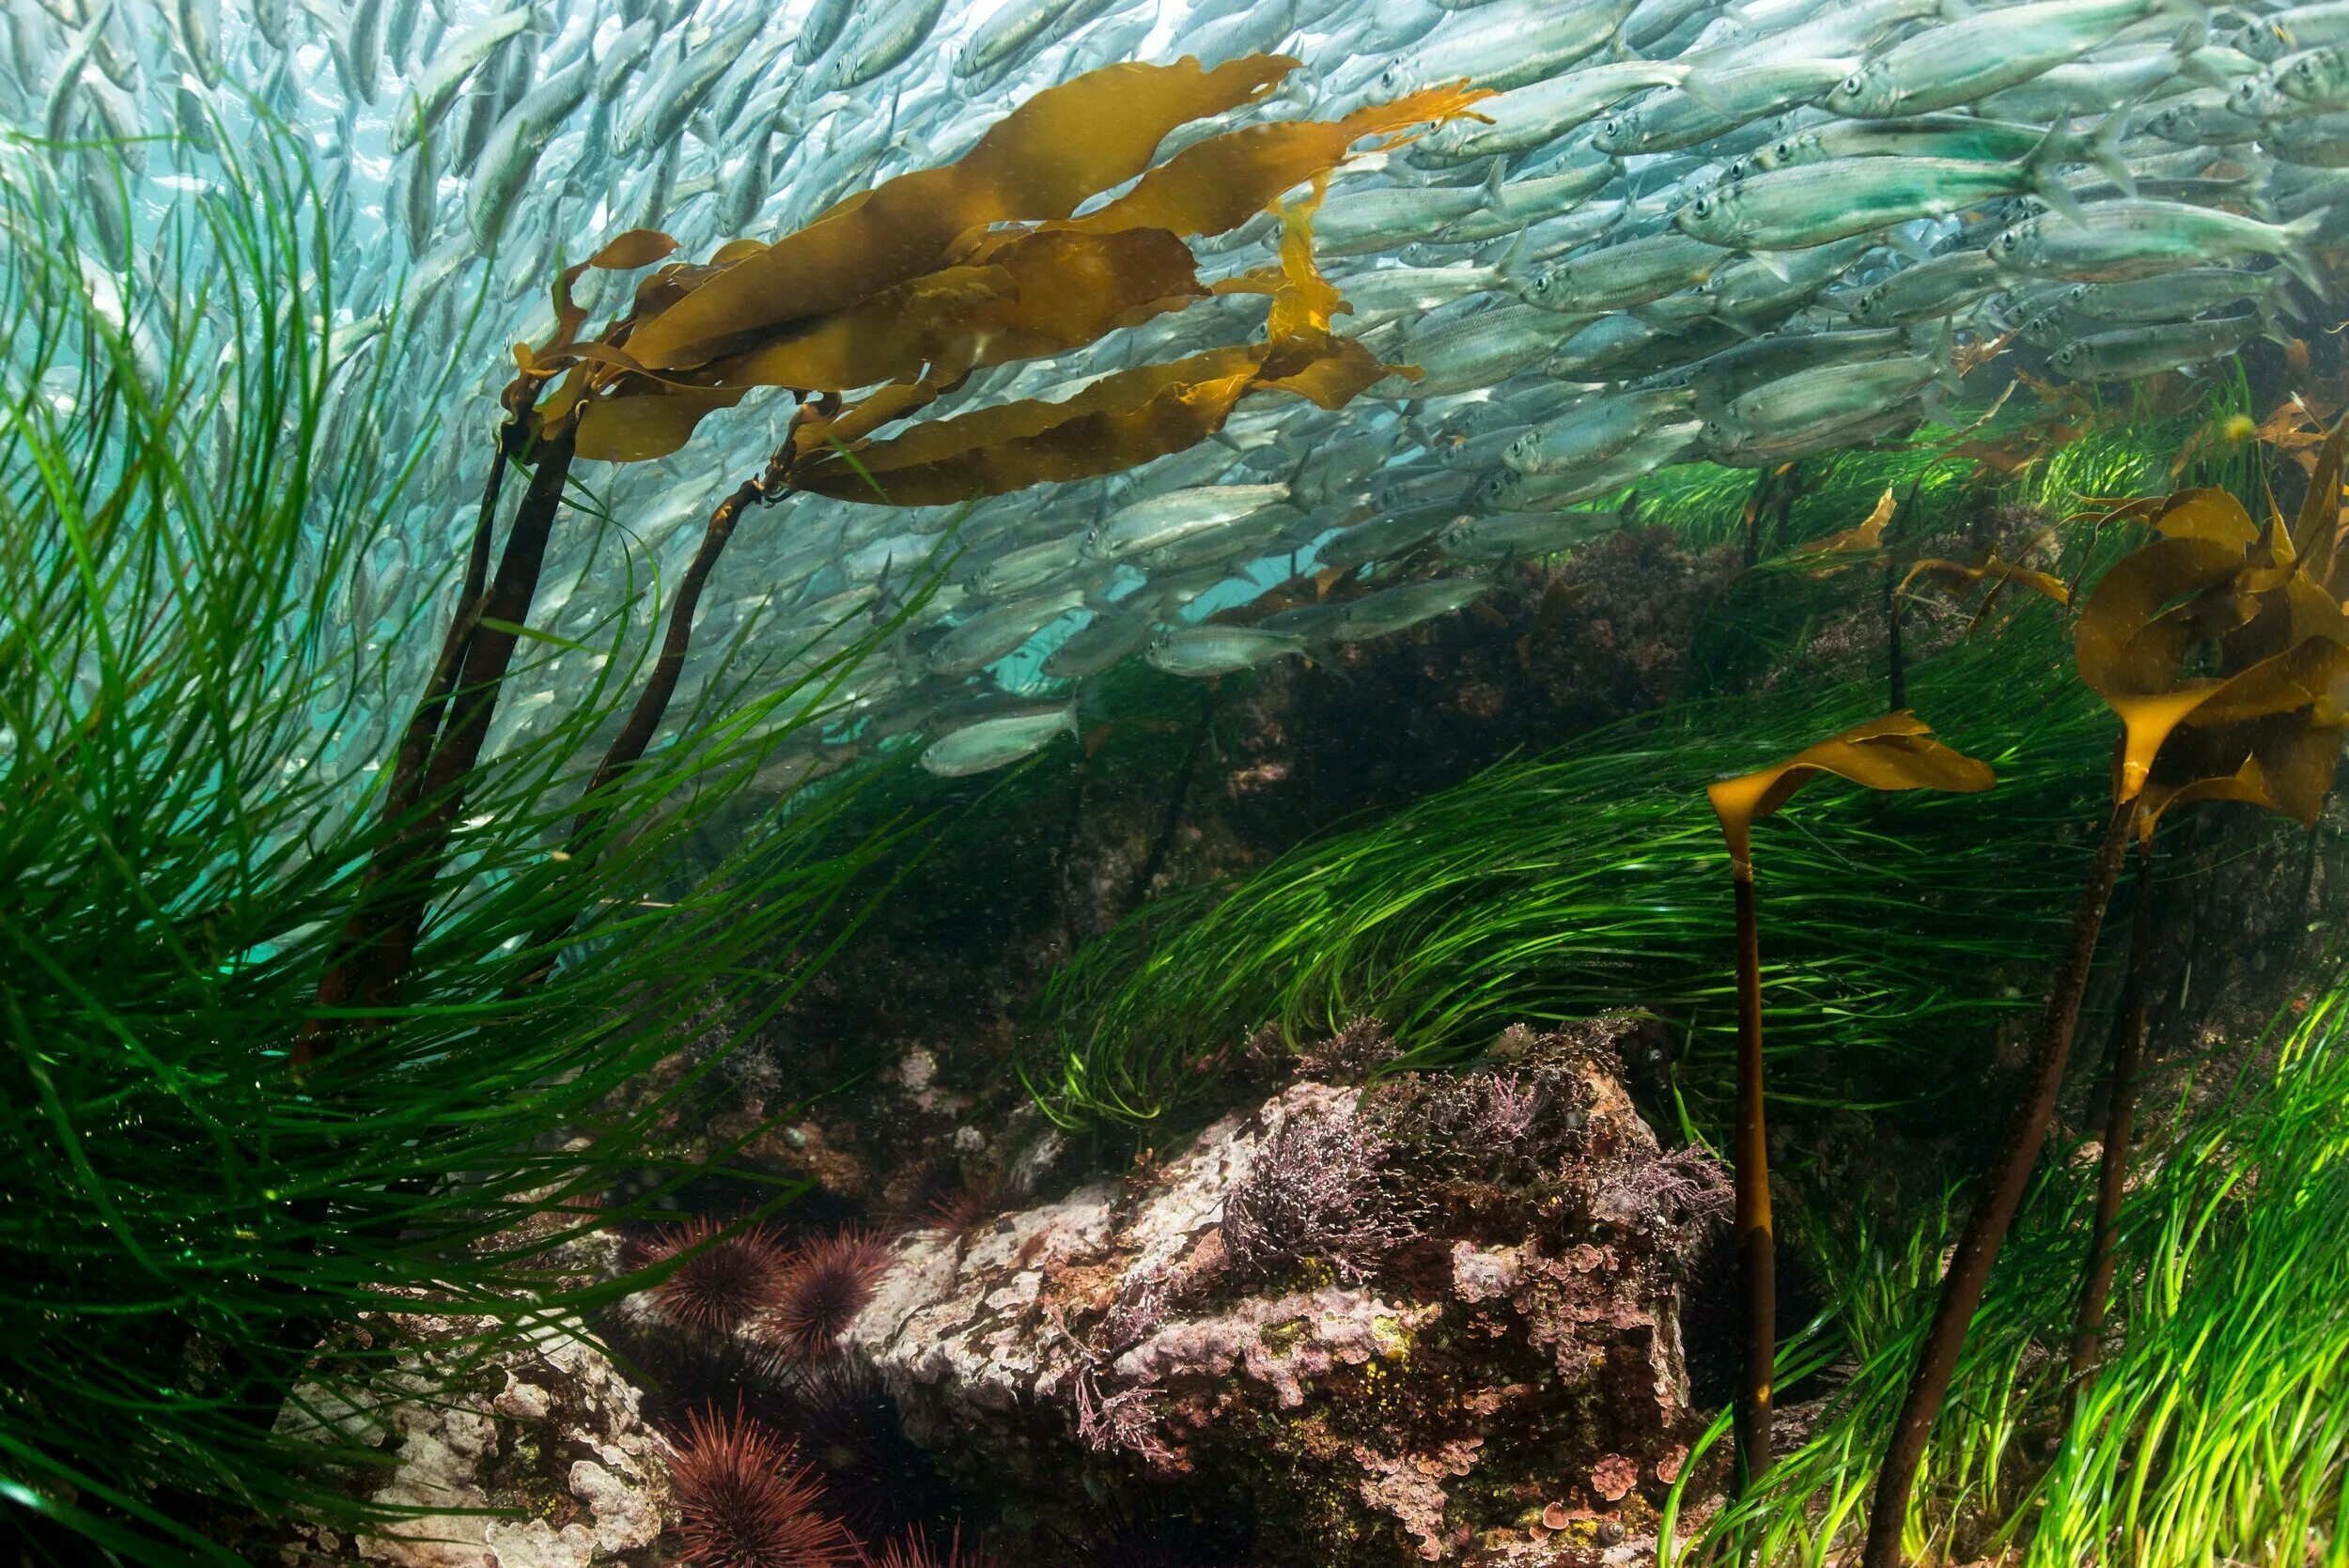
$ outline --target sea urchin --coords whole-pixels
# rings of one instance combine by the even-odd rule
[[[688,1254],[650,1293],[661,1318],[688,1332],[725,1335],[774,1300],[784,1260],[780,1249],[763,1226],[727,1234],[723,1223],[707,1217],[697,1217],[662,1234],[650,1250],[656,1264]]]
[[[847,1230],[804,1245],[783,1269],[771,1303],[756,1326],[757,1335],[794,1359],[812,1364],[829,1355],[837,1340],[871,1298],[874,1287],[889,1260],[888,1247],[867,1232]]]
[[[847,1568],[860,1554],[845,1525],[823,1510],[821,1493],[810,1468],[797,1462],[794,1447],[737,1409],[732,1419],[699,1412],[689,1418],[687,1438],[671,1463],[672,1481],[682,1518],[679,1529],[687,1547],[677,1561],[710,1568]]]
[[[963,1547],[958,1528],[943,1549],[935,1545],[931,1537],[919,1530],[910,1530],[890,1540],[877,1554],[868,1558],[870,1568],[996,1568],[996,1560]]]

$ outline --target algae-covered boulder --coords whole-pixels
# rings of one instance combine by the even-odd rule
[[[1361,1087],[1309,1077],[1213,1124],[1167,1158],[958,1234],[929,1229],[908,1234],[842,1348],[878,1371],[900,1402],[910,1435],[1036,1529],[1081,1529],[1084,1514],[1129,1509],[1162,1486],[1211,1494],[1252,1514],[1262,1561],[1587,1561],[1595,1547],[1633,1545],[1686,1457],[1694,1429],[1679,1331],[1679,1286],[1691,1259],[1726,1212],[1726,1184],[1709,1160],[1662,1149],[1621,1086],[1613,1023],[1547,1036],[1513,1030],[1473,1071],[1387,1075]],[[1375,1061],[1377,1034],[1361,1032],[1303,1063],[1335,1078]]]
[[[573,1321],[554,1321],[483,1354],[479,1343],[487,1321],[418,1314],[363,1322],[347,1332],[401,1346],[362,1383],[303,1384],[279,1413],[278,1430],[328,1446],[380,1449],[384,1466],[353,1467],[350,1487],[388,1514],[375,1529],[312,1525],[279,1555],[288,1568],[328,1563],[382,1563],[397,1568],[585,1568],[649,1564],[671,1516],[665,1440],[640,1416],[640,1392]]]

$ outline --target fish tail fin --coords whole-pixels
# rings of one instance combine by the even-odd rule
[[[2125,196],[2133,198],[2137,195],[2137,182],[2134,174],[2119,152],[2119,145],[2128,131],[2128,116],[2117,109],[2108,115],[2087,136],[2080,147],[2084,160],[2110,179]]]
[[[2274,158],[2263,148],[2252,145],[2232,148],[2232,160],[2247,170],[2243,182],[2243,198],[2252,216],[2265,222],[2273,222],[2275,216],[2271,188],[2279,165]]]
[[[1507,198],[1504,193],[1507,160],[1506,155],[1495,154],[1491,159],[1486,177],[1483,183],[1485,205],[1493,211],[1505,214],[1508,210]]]
[[[1936,367],[1937,387],[1952,395],[1962,390],[1962,376],[1957,367],[1955,349],[1954,320],[1950,317],[1943,317],[1927,355]]]
[[[2279,310],[2277,291],[2272,289],[2253,295],[2250,303],[2260,325],[2258,335],[2281,346],[2288,346],[2295,337]]]
[[[2061,172],[2065,164],[2080,161],[2087,149],[2063,122],[2056,122],[2021,163],[2031,193],[2062,216],[2077,223],[2081,217],[2081,208],[2065,184]]]
[[[1517,228],[1508,247],[1494,265],[1494,275],[1497,280],[1506,283],[1515,280],[1515,270],[1527,245],[1530,225],[1522,223]]]
[[[2327,204],[2281,225],[2279,258],[2299,282],[2320,301],[2330,299],[2321,272],[2315,264],[2310,248],[2332,209]]]

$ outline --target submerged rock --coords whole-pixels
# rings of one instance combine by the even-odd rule
[[[1705,1158],[1663,1151],[1622,1088],[1615,1023],[1563,1035],[1514,1032],[1472,1072],[1390,1075],[1362,1089],[1302,1080],[1206,1127],[1171,1157],[956,1234],[932,1228],[908,1235],[841,1348],[879,1373],[901,1405],[910,1436],[1005,1502],[1006,1520],[1047,1532],[1169,1487],[1192,1487],[1254,1511],[1262,1561],[1563,1561],[1557,1548],[1633,1547],[1685,1459],[1696,1429],[1679,1334],[1680,1286],[1691,1258],[1727,1214],[1726,1180]]]
[[[579,1568],[646,1562],[670,1519],[665,1442],[639,1413],[640,1392],[574,1323],[553,1323],[469,1366],[487,1321],[420,1316],[362,1331],[397,1333],[412,1344],[371,1378],[363,1398],[305,1383],[280,1411],[278,1429],[296,1438],[385,1449],[394,1463],[354,1474],[352,1485],[375,1506],[409,1514],[368,1531],[312,1526],[304,1545],[285,1548],[280,1560],[289,1565],[360,1561],[403,1568]],[[474,1390],[481,1398],[451,1403],[451,1389]]]

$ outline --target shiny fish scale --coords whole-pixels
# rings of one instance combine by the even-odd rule
[[[1355,307],[1337,318],[1402,373],[1336,413],[1294,398],[1251,401],[1217,439],[1125,474],[953,507],[896,511],[803,497],[742,527],[704,599],[704,633],[739,629],[795,670],[916,603],[888,647],[841,692],[841,744],[920,735],[926,766],[951,775],[1016,761],[1081,722],[1087,679],[1136,657],[1188,675],[1227,672],[1391,630],[1383,606],[1450,614],[1482,589],[1461,568],[1571,548],[1631,515],[1605,500],[1676,461],[1760,462],[1902,430],[1941,394],[1950,351],[2025,326],[2035,369],[2101,380],[2221,357],[2310,306],[2310,248],[2348,238],[2349,3],[2233,5],[2216,17],[2182,0],[363,0],[333,7],[272,0],[117,0],[113,6],[16,7],[0,60],[4,112],[60,140],[181,127],[249,141],[246,84],[309,136],[335,241],[334,349],[352,361],[329,385],[324,460],[355,441],[418,454],[410,489],[336,613],[381,628],[433,611],[467,534],[506,343],[543,337],[555,269],[637,223],[666,227],[693,258],[739,235],[774,237],[889,177],[952,160],[1034,91],[1115,60],[1290,50],[1303,63],[1253,113],[1319,117],[1458,75],[1500,90],[1480,111],[1340,170],[1317,222],[1324,269]],[[588,481],[626,536],[584,527],[558,536],[535,620],[586,637],[691,555],[708,505],[763,461],[789,404],[763,394],[711,420],[687,451]],[[1236,292],[1126,330],[1077,353],[980,371],[940,407],[1068,395],[1099,373],[1245,340],[1263,324],[1263,297]],[[129,257],[204,180],[152,148],[126,147],[118,163],[59,154],[37,170],[74,210],[92,262]],[[1323,567],[1385,576],[1352,612],[1296,614],[1290,631],[1202,623],[1296,571]],[[1208,282],[1268,267],[1278,225],[1264,217],[1197,243]],[[557,686],[592,677],[568,653],[501,719],[501,743],[523,740]],[[593,275],[580,288],[599,316],[625,307],[633,278]],[[397,679],[414,691],[432,638],[410,638]],[[389,733],[400,691],[349,733]],[[913,586],[952,555],[952,579],[920,600]]]

